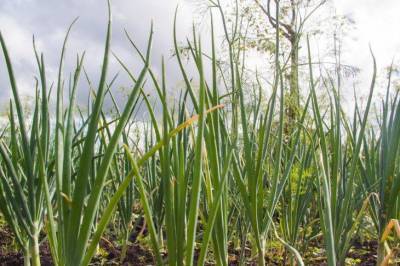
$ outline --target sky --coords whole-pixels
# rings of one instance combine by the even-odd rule
[[[76,57],[76,53],[86,52],[85,69],[96,85],[103,52],[107,13],[105,0],[0,0],[0,29],[6,41],[17,78],[18,85],[22,95],[28,97],[34,93],[34,77],[37,72],[32,46],[32,37],[34,33],[39,52],[44,51],[48,80],[55,81],[62,43],[66,30],[75,17],[80,17],[72,31],[69,42],[66,63],[66,72],[71,71]],[[125,61],[136,73],[140,70],[141,62],[132,49],[124,35],[125,28],[143,50],[148,37],[150,22],[154,21],[154,34],[152,61],[155,72],[160,72],[159,63],[163,54],[168,65],[173,63],[171,58],[172,40],[172,27],[175,8],[179,5],[179,12],[177,28],[179,40],[184,40],[186,36],[190,35],[192,21],[196,18],[198,10],[193,6],[193,0],[113,0],[113,28],[112,51]],[[390,64],[393,57],[399,57],[400,45],[400,36],[398,32],[400,4],[400,0],[334,0],[334,5],[337,13],[351,17],[357,25],[351,29],[350,38],[345,43],[344,63],[348,63],[362,69],[358,79],[367,80],[372,68],[371,58],[368,48],[370,44],[378,61],[378,67],[382,68]],[[0,102],[2,106],[10,99],[10,87],[2,56],[0,56]],[[181,79],[178,71],[171,71],[166,73],[170,83],[178,83]],[[120,69],[116,61],[112,60],[110,64],[110,76],[114,75]],[[122,86],[129,86],[129,81],[125,78],[121,78],[118,84]],[[83,102],[85,91],[81,91],[77,99]]]
[[[387,65],[391,63],[393,57],[399,56],[400,48],[400,36],[398,33],[398,25],[400,25],[400,1],[396,0],[335,0],[336,9],[338,13],[351,16],[356,23],[356,27],[353,34],[356,39],[352,42],[348,48],[352,55],[346,60],[351,60],[355,65],[362,66],[369,63],[368,56],[365,56],[368,52],[370,44],[380,66]]]
[[[73,27],[68,41],[65,68],[65,73],[72,71],[76,61],[76,53],[82,54],[85,50],[85,61],[84,66],[93,84],[97,85],[103,55],[107,21],[107,1],[95,0],[0,0],[0,29],[5,39],[14,68],[20,93],[25,98],[34,95],[35,76],[38,72],[33,50],[32,39],[33,33],[39,51],[44,53],[48,81],[56,81],[62,44],[69,25],[76,17],[80,17]],[[178,39],[183,40],[188,34],[194,13],[190,7],[184,2],[176,0],[161,1],[119,0],[112,0],[112,13],[113,27],[111,49],[136,75],[140,70],[142,63],[125,36],[124,29],[128,32],[137,45],[144,51],[150,31],[151,22],[154,22],[154,34],[152,50],[153,71],[160,72],[161,56],[165,56],[166,65],[171,61],[173,20],[175,9],[179,5],[177,30],[178,34]],[[7,102],[10,97],[10,86],[3,58],[1,53],[0,58],[0,104]],[[113,57],[109,67],[109,79],[122,69]],[[81,86],[85,89],[78,92],[78,102],[86,104],[87,86]],[[133,83],[126,76],[118,80],[118,86],[128,86]],[[177,72],[172,72],[168,74],[169,80],[178,81],[180,77]],[[84,76],[81,82],[86,85]]]
[[[352,18],[356,24],[354,29],[350,33],[352,37],[345,42],[345,46],[346,51],[344,60],[346,64],[351,64],[359,68],[360,72],[357,78],[362,90],[364,97],[368,92],[371,79],[372,68],[372,59],[369,51],[370,47],[377,61],[378,75],[378,82],[386,83],[386,72],[385,68],[389,67],[393,61],[398,67],[400,60],[400,34],[398,34],[398,25],[400,25],[400,0],[335,0],[335,6],[338,13],[346,15]],[[374,94],[379,98],[383,97],[385,86],[378,86],[377,93]]]

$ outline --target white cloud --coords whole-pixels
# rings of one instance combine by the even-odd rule
[[[398,33],[398,25],[400,25],[400,18],[399,14],[400,8],[400,1],[396,0],[374,0],[354,1],[336,0],[338,11],[344,14],[351,14],[357,24],[357,29],[353,34],[357,35],[358,41],[353,45],[354,52],[361,53],[365,53],[368,49],[368,43],[370,43],[374,52],[379,60],[381,66],[389,65],[393,57],[397,55],[400,48],[400,36]],[[354,56],[353,60],[361,65],[366,61],[359,57]]]
[[[13,64],[21,94],[34,95],[34,76],[37,72],[32,45],[32,37],[34,33],[39,51],[44,52],[49,84],[56,79],[61,47],[68,26],[75,17],[79,16],[79,20],[72,30],[68,45],[66,64],[66,76],[72,70],[76,60],[76,54],[86,51],[85,62],[85,68],[92,79],[92,84],[97,85],[103,53],[107,19],[107,6],[106,1],[90,0],[64,0],[60,1],[46,0],[1,0],[0,5],[0,28],[6,41]],[[153,60],[158,66],[163,53],[168,59],[172,46],[172,30],[174,11],[179,2],[179,17],[178,30],[180,39],[186,36],[191,27],[191,10],[183,1],[173,0],[165,1],[117,0],[112,2],[113,16],[113,27],[112,50],[127,62],[135,74],[140,69],[142,63],[128,42],[124,34],[124,28],[128,31],[140,48],[145,49],[151,22],[154,21]],[[0,101],[9,100],[9,83],[2,55],[0,55]],[[115,60],[111,60],[110,65],[109,78],[121,69]],[[88,91],[84,78],[82,78],[80,91],[81,95],[86,95]],[[120,84],[125,85],[131,84],[122,76]],[[171,74],[171,80],[177,79],[177,72]],[[82,103],[86,103],[86,97],[78,97]]]
[[[97,84],[97,80],[100,69],[106,26],[106,1],[92,0],[1,0],[0,5],[0,29],[3,33],[7,43],[14,66],[20,88],[23,93],[33,94],[34,76],[37,72],[32,49],[32,34],[35,34],[39,49],[45,53],[49,82],[55,80],[60,51],[65,32],[70,22],[76,17],[81,16],[71,35],[66,70],[70,72],[75,61],[75,53],[81,53],[86,49],[86,69],[93,80],[93,84]],[[154,71],[159,72],[161,55],[165,55],[168,64],[173,64],[168,60],[172,46],[172,26],[175,7],[179,3],[179,9],[178,34],[183,41],[190,33],[192,20],[197,14],[183,0],[112,0],[114,25],[113,32],[112,48],[136,72],[140,69],[141,63],[124,36],[123,29],[126,28],[140,47],[144,49],[149,30],[150,21],[153,19],[155,27],[155,36],[153,44],[153,55]],[[334,4],[338,13],[351,16],[357,25],[356,29],[349,34],[356,39],[350,38],[345,42],[346,48],[344,63],[354,65],[362,69],[360,79],[365,83],[369,82],[372,65],[368,47],[370,42],[380,67],[387,66],[400,48],[400,36],[398,32],[400,4],[400,0],[334,0]],[[9,100],[9,85],[4,63],[0,54],[0,101]],[[167,73],[171,84],[181,79],[179,71],[171,71]],[[112,61],[109,76],[113,75],[119,68],[116,62]],[[82,79],[81,95],[87,94],[87,87]],[[129,84],[128,80],[121,77],[120,85]]]

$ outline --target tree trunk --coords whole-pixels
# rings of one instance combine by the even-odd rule
[[[289,80],[289,91],[288,96],[286,100],[286,108],[287,120],[284,128],[286,137],[290,135],[294,126],[296,122],[300,103],[298,73],[299,50],[298,45],[297,37],[296,33],[292,33],[294,34],[289,38],[291,48],[290,59],[290,67],[288,76]]]
[[[289,96],[290,94],[289,111],[289,118],[291,122],[295,122],[297,117],[297,113],[299,108],[300,100],[299,102],[299,97],[298,70],[299,51],[298,45],[297,38],[296,34],[290,38],[291,51],[290,62],[291,60],[290,71],[290,91]]]

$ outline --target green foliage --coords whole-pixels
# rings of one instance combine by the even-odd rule
[[[276,5],[274,12],[276,26],[273,32],[273,74],[270,84],[261,83],[259,73],[251,83],[245,78],[245,51],[242,46],[244,28],[238,19],[228,20],[217,0],[211,10],[211,32],[208,40],[200,37],[195,26],[184,51],[179,47],[176,34],[177,12],[174,24],[174,58],[184,83],[179,99],[169,101],[165,62],[161,60],[159,76],[150,60],[153,30],[151,25],[146,51],[142,52],[127,32],[127,42],[141,60],[141,69],[136,76],[121,58],[114,56],[131,80],[125,106],[121,108],[113,96],[117,75],[109,81],[108,70],[111,46],[111,9],[110,5],[105,46],[99,84],[96,90],[86,74],[90,94],[87,114],[76,105],[76,90],[80,86],[85,54],[77,56],[75,68],[70,80],[68,100],[64,102],[65,85],[63,64],[69,29],[62,48],[54,99],[48,89],[44,56],[35,50],[39,78],[36,86],[32,115],[27,116],[22,104],[5,39],[0,33],[0,39],[12,91],[8,121],[0,140],[0,210],[24,256],[26,264],[40,265],[39,233],[45,233],[55,265],[89,265],[95,256],[104,257],[108,251],[98,245],[102,237],[114,237],[120,240],[122,264],[126,256],[132,232],[143,218],[145,222],[137,243],[151,247],[157,265],[203,265],[209,262],[219,265],[229,265],[233,249],[239,249],[240,263],[251,260],[259,265],[266,265],[266,255],[292,265],[303,265],[307,255],[322,257],[331,266],[357,262],[346,257],[361,229],[370,229],[371,220],[377,232],[375,238],[379,238],[390,219],[399,219],[399,160],[400,104],[397,90],[392,99],[389,79],[387,92],[377,124],[372,123],[369,114],[375,89],[376,62],[367,103],[363,109],[356,102],[352,119],[344,113],[341,98],[341,86],[330,73],[325,76],[317,72],[312,60],[312,51],[308,43],[308,81],[305,99],[297,104],[295,120],[286,109],[293,99],[285,90],[292,76],[286,76],[280,52],[284,47],[281,27],[287,10]],[[228,71],[223,71],[214,31],[215,13],[222,22],[228,58]],[[149,115],[149,121],[138,122],[135,116],[142,103]],[[112,116],[104,110],[105,97],[110,97],[113,105]],[[195,70],[190,72],[183,60],[183,55],[194,64]],[[329,103],[321,103],[317,90],[325,92]],[[49,105],[56,104],[56,117],[50,116]],[[151,88],[155,96],[150,98],[145,92],[145,86]],[[380,244],[380,260],[385,252]],[[251,249],[251,258],[244,256]],[[206,41],[211,49],[204,49]]]

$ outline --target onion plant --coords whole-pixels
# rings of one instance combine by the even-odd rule
[[[35,50],[39,72],[41,88],[41,95],[36,85],[35,103],[34,112],[32,116],[31,128],[29,132],[20,96],[9,53],[3,36],[0,32],[0,42],[7,68],[14,101],[10,101],[10,112],[9,116],[10,126],[10,144],[6,143],[4,139],[0,142],[0,151],[3,162],[0,172],[1,177],[0,192],[1,210],[14,233],[18,244],[23,251],[25,264],[40,265],[39,244],[39,235],[44,225],[45,199],[49,197],[51,192],[44,188],[55,181],[53,177],[45,175],[41,163],[43,158],[49,158],[52,152],[49,145],[49,129],[48,94],[46,80],[46,73],[43,55],[39,56]],[[54,164],[50,164],[45,170],[50,172],[54,168]],[[16,111],[17,121],[14,119]]]
[[[297,108],[297,119],[291,119],[285,111],[287,105],[286,88],[290,82],[285,75],[286,61],[282,57],[282,48],[279,0],[276,5],[272,75],[266,79],[258,72],[248,79],[246,55],[247,30],[238,14],[230,21],[226,17],[219,0],[211,2],[209,39],[199,35],[196,26],[182,48],[177,37],[177,11],[175,15],[173,34],[173,60],[177,63],[172,71],[178,71],[183,81],[177,98],[171,100],[167,65],[162,56],[157,69],[151,61],[153,30],[151,26],[145,51],[141,51],[126,30],[127,44],[139,58],[140,72],[134,73],[124,60],[111,52],[111,7],[108,1],[108,22],[98,86],[94,86],[85,70],[85,53],[78,54],[72,75],[65,75],[64,64],[69,33],[75,21],[69,27],[61,51],[57,77],[53,90],[47,78],[44,56],[34,48],[38,69],[32,115],[27,115],[22,104],[5,37],[0,32],[0,41],[12,92],[7,125],[0,137],[0,211],[12,230],[19,248],[23,251],[26,265],[40,265],[40,242],[48,241],[54,265],[89,265],[97,253],[102,236],[120,236],[121,264],[127,258],[133,224],[143,217],[143,237],[148,239],[156,265],[229,265],[232,248],[240,248],[238,261],[243,264],[250,260],[258,265],[265,265],[269,247],[277,247],[285,254],[284,262],[293,265],[305,265],[310,245],[323,243],[327,265],[343,265],[366,217],[371,217],[379,238],[378,264],[386,260],[387,225],[400,218],[399,197],[400,188],[398,156],[400,124],[400,99],[397,93],[391,98],[390,82],[376,123],[370,121],[377,70],[374,57],[372,80],[366,105],[363,109],[356,100],[352,118],[343,111],[342,85],[329,73],[316,76],[310,45],[307,37],[308,66],[305,98]],[[109,76],[108,65],[113,56],[130,80],[129,91],[123,105],[114,98],[113,89],[120,75]],[[222,36],[226,57],[219,50],[214,17],[217,13],[222,22]],[[88,88],[87,112],[83,112],[76,99],[79,88]],[[135,135],[132,130],[140,112],[146,113],[148,120],[138,123],[139,134]],[[112,116],[105,111],[104,104],[108,96],[116,112]],[[327,95],[328,105],[324,107],[318,95],[320,90]],[[137,202],[139,219],[135,221],[132,208]],[[55,105],[55,117],[50,115],[51,105]],[[186,61],[195,66],[190,71]],[[235,1],[236,13],[240,1]],[[82,72],[87,82],[82,82]],[[252,253],[246,258],[248,248]]]
[[[377,197],[371,197],[370,201],[371,209],[371,216],[378,233],[378,259],[377,263],[380,264],[384,261],[387,251],[385,247],[385,239],[383,235],[387,227],[392,219],[397,220],[400,218],[399,200],[400,184],[398,176],[399,169],[397,161],[398,159],[400,123],[400,108],[398,92],[392,95],[390,89],[391,83],[392,67],[389,72],[388,83],[385,97],[382,101],[382,105],[377,127],[371,129],[368,135],[364,139],[364,150],[363,155],[365,159],[362,163],[362,168],[363,184],[366,191],[376,193]]]
[[[313,78],[313,73],[311,63],[311,52],[309,42],[308,43],[309,64],[310,76],[310,86],[312,95],[314,119],[316,126],[318,138],[314,140],[316,145],[317,151],[314,155],[318,168],[319,173],[318,182],[320,203],[319,203],[322,222],[321,226],[326,244],[328,263],[330,265],[345,265],[345,258],[351,246],[351,242],[356,232],[362,214],[365,210],[364,200],[368,197],[363,189],[360,180],[360,157],[362,145],[365,138],[369,112],[370,110],[375,85],[376,69],[375,59],[372,54],[374,70],[366,107],[362,115],[356,105],[352,127],[348,123],[347,118],[343,113],[340,101],[340,93],[334,86],[330,87],[333,92],[333,103],[331,103],[328,121],[330,129],[328,133],[324,128],[327,123],[325,123],[318,104],[315,87],[316,83]],[[347,140],[343,142],[344,136],[347,136]],[[346,133],[342,132],[343,129],[347,129]]]

